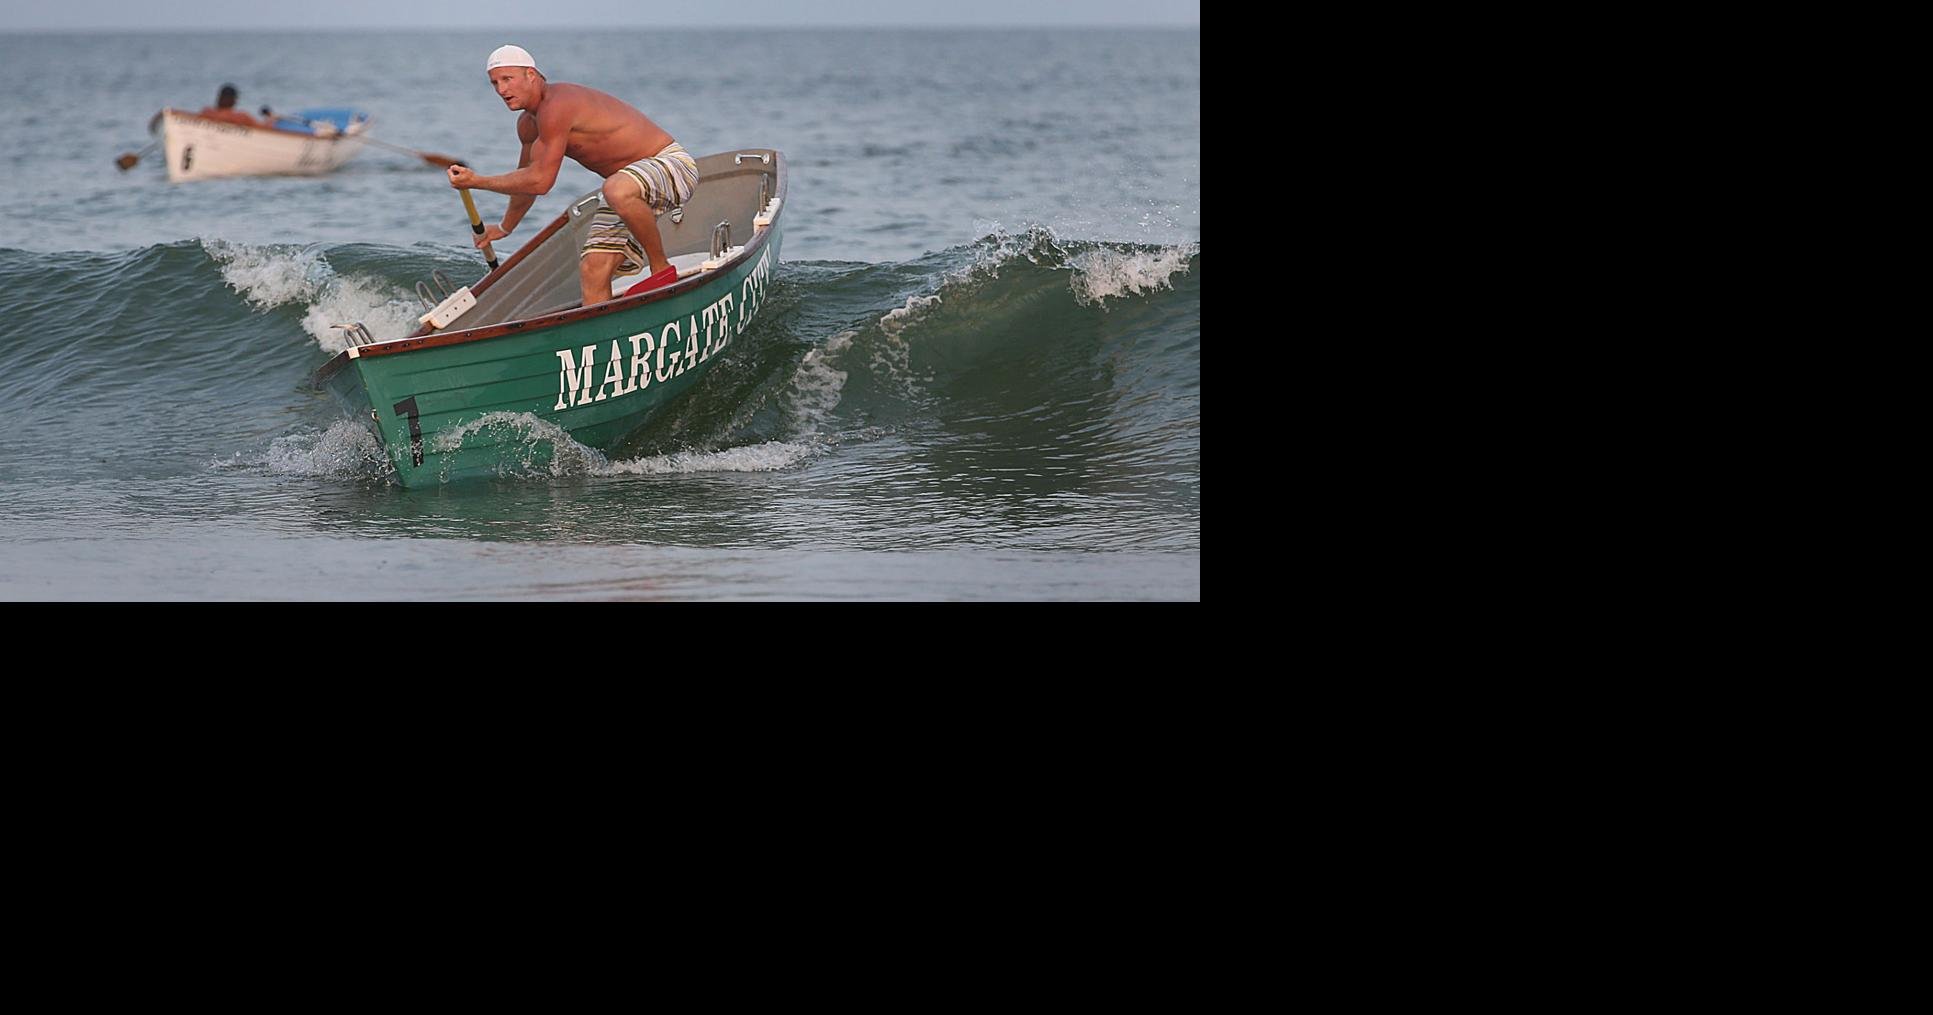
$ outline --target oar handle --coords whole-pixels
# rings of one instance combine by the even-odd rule
[[[468,214],[474,234],[480,237],[484,235],[484,227],[470,191],[466,189],[459,189],[460,193]],[[493,251],[491,244],[486,241],[481,247],[488,265],[493,270],[499,266]]]

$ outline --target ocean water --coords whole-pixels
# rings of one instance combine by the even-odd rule
[[[0,600],[614,600],[1198,600],[1200,596],[1200,31],[1057,30],[0,34],[0,62],[15,85],[0,123],[0,157],[14,197],[0,236]],[[231,179],[169,185],[155,153],[124,174],[112,160],[147,143],[146,122],[162,106],[198,108],[233,81],[245,108],[351,105],[373,112],[372,138],[464,159],[486,174],[516,167],[515,119],[484,81],[484,55],[512,40],[530,50],[551,79],[592,85],[633,103],[697,155],[755,145],[783,149],[791,169],[782,259],[760,320],[698,386],[615,455],[562,446],[542,466],[488,480],[406,491],[388,473],[376,440],[306,381],[342,344],[333,324],[360,320],[380,339],[404,336],[421,310],[413,285],[437,269],[461,285],[483,275],[460,199],[433,167],[374,147],[329,176]],[[498,253],[506,258],[600,179],[571,162]],[[504,197],[477,192],[487,222],[501,216]],[[569,443],[530,418],[527,441]]]

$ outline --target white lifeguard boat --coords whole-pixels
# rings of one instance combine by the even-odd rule
[[[170,107],[157,113],[150,123],[150,131],[161,138],[170,182],[241,176],[272,175],[315,175],[334,171],[364,148],[363,134],[370,119],[367,113],[350,109],[310,109],[277,118],[275,127],[246,126],[207,118]]]

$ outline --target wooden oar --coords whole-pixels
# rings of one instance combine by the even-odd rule
[[[474,234],[478,236],[484,235],[485,230],[471,193],[469,189],[458,189],[468,214]],[[489,267],[493,270],[499,266],[490,243],[486,241],[481,247]]]
[[[338,135],[355,137],[367,143],[413,156],[439,168],[446,169],[453,165],[461,164],[461,160],[444,155],[420,151],[382,141],[362,134],[348,135],[334,124],[327,121],[314,121],[291,114],[281,113],[273,113],[264,106],[263,115],[274,118],[294,120],[313,127],[326,125]]]
[[[148,153],[161,143],[157,138],[138,152],[124,153],[116,159],[115,163],[120,170],[127,171],[137,164],[140,158]]]
[[[460,160],[445,155],[423,152],[397,145],[387,143],[362,135],[358,135],[365,142],[417,157],[429,164],[441,168],[446,169],[453,165],[461,164]]]

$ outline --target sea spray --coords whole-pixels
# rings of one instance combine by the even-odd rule
[[[773,442],[716,451],[687,451],[611,463],[603,453],[577,443],[561,427],[528,413],[494,412],[436,435],[431,448],[446,454],[459,448],[472,434],[496,441],[500,457],[496,474],[502,478],[554,478],[589,475],[637,475],[712,472],[766,472],[787,468],[817,453],[815,443]]]
[[[976,414],[1021,415],[1085,404],[1095,398],[1091,360],[1105,311],[1126,301],[1192,299],[1199,271],[1199,243],[1166,247],[1067,239],[1037,227],[995,235],[902,263],[841,269],[832,300],[771,319],[772,339],[758,339],[750,370],[731,383],[715,385],[656,419],[649,434],[626,438],[621,457],[580,445],[554,422],[528,413],[493,413],[441,434],[427,450],[443,454],[465,444],[497,456],[495,475],[530,479],[782,471],[894,433],[926,431],[969,394]],[[393,300],[399,313],[391,337],[408,333],[411,307],[388,279],[419,268],[403,259],[421,255],[386,248],[262,247],[213,243],[206,254],[221,267],[220,279],[253,307],[276,305],[302,310],[311,333],[324,330],[338,307],[373,309]],[[280,475],[384,475],[390,464],[367,427],[344,424],[332,439],[300,434],[247,463]],[[1197,354],[1182,352],[1131,371],[1110,360],[1107,369],[1124,390],[1130,377],[1154,377],[1169,394],[1198,375]],[[1003,401],[1020,390],[1030,393],[1020,402]],[[804,274],[828,272],[808,262]]]
[[[1099,247],[1076,254],[1069,264],[1074,273],[1069,285],[1081,307],[1092,305],[1106,309],[1105,299],[1140,295],[1173,288],[1173,276],[1190,272],[1192,259],[1199,254],[1199,244],[1184,244],[1152,250],[1126,250],[1110,247]]]
[[[318,248],[289,245],[256,246],[203,237],[200,242],[210,258],[219,264],[224,281],[257,309],[267,309],[293,302],[311,302],[333,273]]]
[[[324,351],[334,354],[347,349],[346,331],[332,326],[339,324],[362,323],[376,342],[405,338],[419,326],[420,301],[380,281],[351,278],[335,278],[305,314],[302,324],[305,331],[315,338]]]
[[[342,419],[321,431],[303,431],[275,438],[265,450],[251,454],[240,454],[210,463],[215,469],[241,469],[281,476],[351,479],[387,477],[394,471],[376,435],[358,421]]]
[[[823,451],[823,442],[772,441],[760,444],[715,451],[692,451],[645,457],[611,464],[597,472],[608,475],[643,475],[721,472],[770,472],[789,468]]]
[[[360,276],[339,277],[319,248],[288,245],[257,246],[205,238],[201,242],[209,257],[220,265],[224,281],[255,308],[265,310],[293,303],[307,306],[301,325],[326,353],[335,354],[348,348],[347,332],[333,325],[363,323],[377,342],[405,337],[418,326],[418,299],[379,279]]]
[[[840,366],[857,332],[845,329],[835,334],[822,345],[809,350],[798,365],[790,382],[781,393],[781,402],[794,433],[811,434],[819,432],[839,403],[849,373]]]
[[[561,426],[531,414],[498,411],[487,413],[478,418],[440,432],[432,440],[431,449],[451,457],[445,459],[445,467],[455,459],[453,455],[471,435],[482,435],[484,443],[494,442],[498,458],[496,473],[500,478],[562,477],[585,474],[602,470],[609,462],[601,452],[578,443]]]
[[[1192,259],[1200,254],[1199,242],[1167,246],[1136,244],[1065,241],[1050,228],[1036,224],[1014,233],[998,229],[974,244],[975,256],[970,263],[941,277],[941,293],[972,292],[985,282],[998,278],[1002,269],[1024,260],[1040,268],[1071,271],[1070,288],[1080,306],[1097,306],[1105,310],[1105,299],[1147,294],[1172,287],[1172,276],[1189,272]]]
[[[944,302],[940,295],[908,297],[906,304],[883,315],[876,324],[882,340],[872,343],[872,363],[884,376],[897,384],[904,395],[911,397],[915,392],[918,379],[911,370],[909,339],[906,330],[924,319]]]

